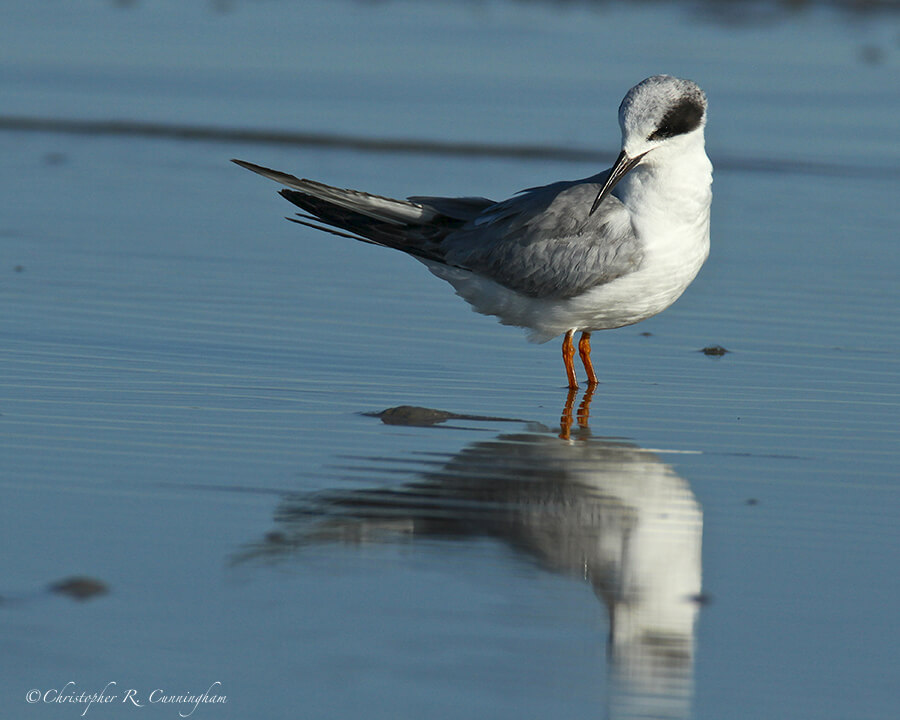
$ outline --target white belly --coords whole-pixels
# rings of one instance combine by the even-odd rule
[[[697,274],[709,252],[708,222],[705,227],[665,238],[647,246],[640,268],[636,271],[574,297],[563,299],[545,299],[526,296],[470,272],[430,262],[424,262],[434,274],[449,282],[460,296],[472,305],[477,312],[498,317],[501,323],[526,328],[532,341],[545,342],[573,328],[580,332],[615,328],[633,324],[657,314],[671,305],[683,292]]]

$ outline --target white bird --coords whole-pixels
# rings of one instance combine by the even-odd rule
[[[622,134],[622,149],[612,169],[588,178],[527,189],[500,203],[481,197],[455,198],[416,196],[400,200],[330,186],[238,160],[234,162],[288,187],[280,194],[305,211],[293,221],[334,234],[404,251],[424,263],[432,273],[447,281],[478,312],[498,317],[501,323],[526,328],[533,342],[544,342],[564,333],[563,356],[570,390],[578,387],[574,367],[574,332],[582,332],[578,346],[590,388],[598,383],[590,358],[590,332],[634,324],[664,310],[684,292],[708,256],[712,168],[704,147],[707,101],[704,93],[694,82],[660,74],[646,79],[628,91],[617,112]]]

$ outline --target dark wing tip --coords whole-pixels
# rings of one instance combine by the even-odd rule
[[[230,161],[246,169],[256,172],[260,170],[267,170],[261,166],[245,161],[233,158]]]

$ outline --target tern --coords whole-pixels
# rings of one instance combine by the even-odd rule
[[[578,388],[574,365],[574,333],[581,332],[578,348],[590,388],[599,383],[591,361],[590,333],[635,324],[668,308],[694,279],[709,254],[712,165],[705,152],[706,96],[695,82],[666,75],[648,77],[628,91],[618,109],[622,149],[611,169],[590,177],[527,189],[500,203],[481,197],[444,197],[414,196],[401,200],[326,185],[239,160],[232,162],[286,186],[279,194],[304,211],[289,220],[337,235],[403,251],[425,264],[432,273],[445,280],[479,313],[496,316],[501,323],[525,328],[533,342],[544,342],[564,334],[562,352],[570,391]]]

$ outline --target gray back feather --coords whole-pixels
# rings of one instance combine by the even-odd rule
[[[445,264],[461,267],[487,277],[513,290],[534,297],[568,298],[632,272],[640,265],[643,253],[630,225],[627,212],[617,198],[609,196],[593,215],[588,215],[591,205],[606,175],[605,173],[584,180],[557,183],[527,190],[508,200],[482,208],[481,212],[460,229],[451,232],[439,242]],[[443,211],[431,198],[417,198],[416,201]],[[473,202],[469,209],[473,210],[478,206]]]

